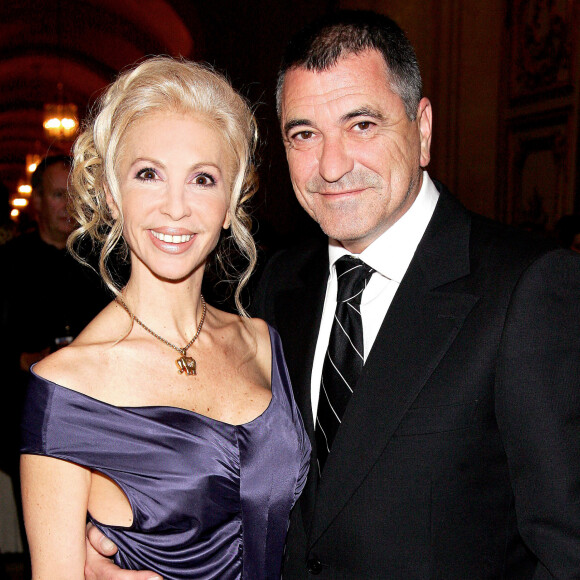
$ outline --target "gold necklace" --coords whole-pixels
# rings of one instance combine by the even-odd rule
[[[192,345],[198,337],[202,329],[206,314],[206,302],[201,294],[202,314],[195,334],[188,344],[182,348],[171,343],[156,333],[148,327],[138,318],[131,312],[121,296],[116,296],[116,302],[121,305],[133,321],[137,322],[142,328],[162,342],[180,353],[181,357],[175,361],[178,368],[178,373],[181,374],[185,372],[188,376],[196,375],[196,361],[191,357],[187,356],[187,351]]]

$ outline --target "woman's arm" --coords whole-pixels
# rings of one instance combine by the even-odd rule
[[[91,475],[89,470],[73,463],[49,457],[34,455],[23,455],[21,459],[21,474],[24,517],[27,536],[30,548],[33,580],[83,580],[86,553],[85,542],[85,527]]]

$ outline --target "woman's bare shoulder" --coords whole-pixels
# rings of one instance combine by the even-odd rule
[[[267,323],[262,319],[258,318],[250,318],[246,319],[252,330],[256,340],[258,343],[258,350],[263,349],[269,352],[270,348],[270,336],[269,327]]]
[[[129,327],[124,327],[110,305],[94,318],[71,344],[55,352],[38,362],[33,369],[36,375],[62,386],[90,395],[95,396],[91,385],[103,383],[98,378],[106,375],[111,364],[112,348],[128,331]]]
[[[269,329],[268,325],[264,320],[257,318],[245,318],[240,321],[243,328],[242,335],[245,339],[249,350],[255,352],[255,361],[261,370],[261,374],[269,381],[271,374],[271,363],[272,353]]]
[[[230,313],[216,309],[212,307],[211,309],[216,326],[222,331],[226,331],[230,339],[236,338],[252,344],[259,349],[264,348],[269,349],[270,341],[269,328],[266,322],[259,318],[253,318],[243,317],[234,313]]]

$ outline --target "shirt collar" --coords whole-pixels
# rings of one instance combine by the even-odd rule
[[[358,256],[373,269],[385,277],[399,283],[401,282],[432,216],[440,194],[426,171],[424,171],[422,185],[418,195],[410,208],[395,223],[373,242]],[[344,255],[350,254],[337,240],[329,240],[329,262],[332,273],[335,261]]]

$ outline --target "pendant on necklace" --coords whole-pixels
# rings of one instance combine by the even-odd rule
[[[178,373],[181,374],[185,372],[188,376],[196,375],[196,361],[191,357],[183,355],[175,361],[178,368]]]

